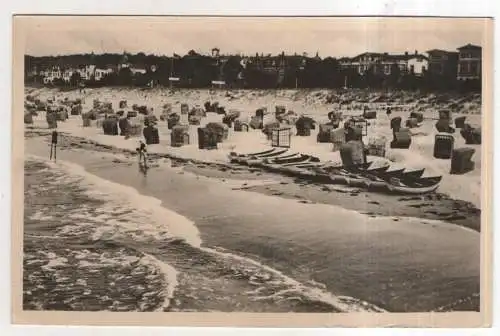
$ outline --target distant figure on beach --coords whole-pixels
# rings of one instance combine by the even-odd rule
[[[139,165],[141,165],[141,163],[144,168],[147,168],[147,153],[146,144],[141,140],[139,143],[139,147],[136,149],[139,155]]]
[[[58,136],[58,132],[55,130],[54,130],[51,135],[51,142],[50,155],[50,159],[51,161],[53,156],[55,162],[57,159],[57,150]]]

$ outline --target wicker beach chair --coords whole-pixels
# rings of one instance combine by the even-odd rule
[[[475,169],[475,164],[472,160],[472,156],[475,154],[475,149],[466,147],[464,148],[460,148],[454,149],[452,153],[451,164],[450,174],[464,174]]]
[[[435,135],[435,138],[433,155],[435,158],[444,159],[449,159],[451,158],[454,145],[454,139],[453,135],[440,133]]]

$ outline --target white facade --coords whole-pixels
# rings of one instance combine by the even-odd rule
[[[131,67],[130,69],[132,74],[134,75],[139,74],[144,74],[146,73],[146,69],[140,68],[133,68]]]
[[[81,78],[84,80],[90,80],[93,78],[95,70],[95,65],[88,65],[78,70],[79,73]]]
[[[112,69],[102,69],[96,68],[94,72],[94,77],[96,81],[100,81],[101,80],[107,75],[111,73],[112,73]]]
[[[58,67],[53,67],[41,72],[41,74],[44,78],[43,79],[44,84],[48,84],[53,82],[54,80],[62,77],[62,73],[60,68]]]
[[[428,68],[428,61],[426,58],[420,57],[416,56],[418,57],[413,57],[409,59],[408,60],[408,64],[407,68],[410,73],[412,72],[416,75],[422,75]]]
[[[76,70],[70,69],[68,69],[63,72],[62,79],[67,82],[69,82],[72,76],[75,71]]]
[[[81,79],[85,81],[93,80],[100,81],[106,76],[115,72],[120,68],[126,67],[131,70],[132,75],[144,74],[148,73],[146,69],[142,67],[134,67],[128,64],[121,64],[115,68],[111,66],[104,68],[98,68],[94,65],[90,65],[82,66],[78,68],[74,69],[66,69],[62,70],[60,67],[56,66],[40,71],[39,73],[43,78],[43,83],[48,84],[52,83],[56,79],[61,79],[69,83],[73,74],[78,73]]]

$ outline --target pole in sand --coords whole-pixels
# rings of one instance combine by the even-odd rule
[[[54,161],[56,161],[57,153],[58,132],[55,129],[52,133],[51,140],[50,159],[51,160],[52,160],[52,156],[54,153]]]

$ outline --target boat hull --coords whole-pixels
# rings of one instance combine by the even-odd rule
[[[286,149],[280,149],[267,151],[255,154],[250,154],[243,156],[233,155],[229,157],[231,161],[239,164],[251,166],[257,166],[266,170],[300,178],[319,183],[334,184],[339,184],[366,189],[370,191],[382,191],[397,194],[407,194],[411,195],[424,194],[433,192],[438,188],[442,178],[442,176],[421,178],[425,169],[421,169],[407,172],[404,168],[389,171],[390,166],[386,166],[378,168],[370,169],[371,162],[349,167],[337,167],[327,166],[327,163],[322,163],[316,158],[309,155],[305,155],[297,153],[291,153]]]

